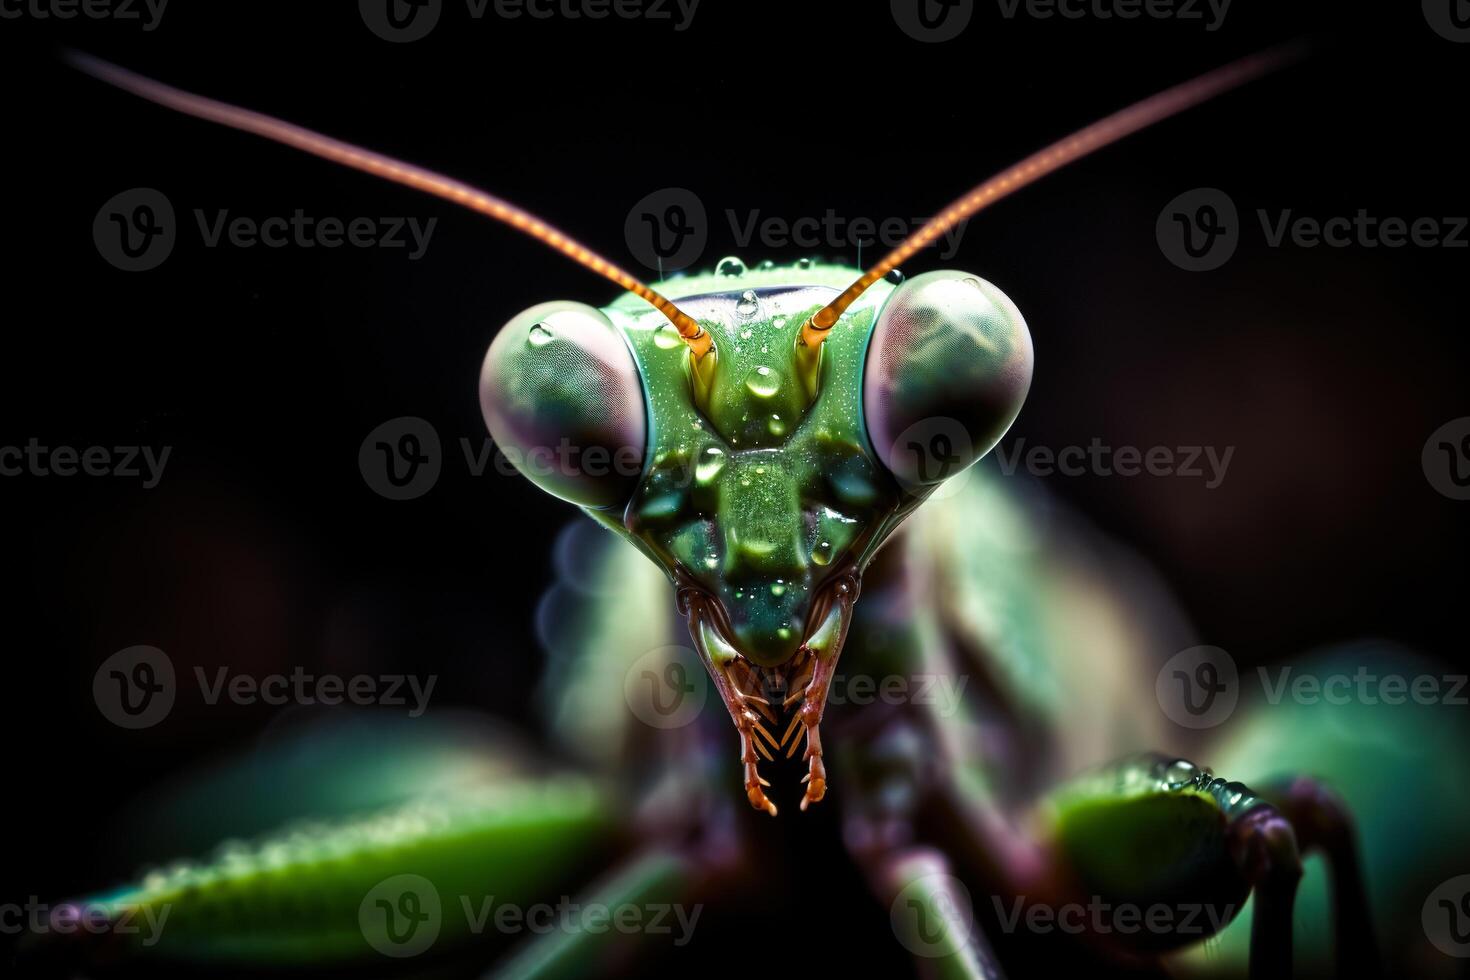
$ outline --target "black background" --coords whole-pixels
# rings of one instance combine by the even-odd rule
[[[480,217],[286,149],[161,110],[60,68],[51,48],[64,41],[181,86],[265,111],[465,178],[545,216],[615,260],[631,263],[622,228],[635,201],[664,186],[692,188],[714,217],[703,266],[734,250],[722,212],[919,217],[1048,141],[1151,92],[1262,47],[1308,34],[1325,42],[1311,61],[1153,129],[1032,187],[974,221],[955,260],[924,257],[909,272],[951,264],[1000,284],[1026,314],[1039,351],[1035,386],[1008,443],[1236,446],[1227,480],[1214,491],[1191,479],[1049,478],[1052,490],[1157,564],[1208,641],[1248,664],[1359,636],[1386,636],[1462,663],[1466,507],[1434,492],[1419,465],[1422,444],[1440,424],[1467,414],[1465,278],[1470,249],[1267,248],[1254,211],[1409,218],[1466,215],[1463,101],[1470,51],[1431,32],[1417,3],[1293,5],[1237,0],[1217,32],[1194,22],[1005,19],[983,2],[961,39],[929,46],[904,35],[883,3],[777,4],[704,0],[687,32],[661,21],[470,20],[455,2],[428,40],[392,46],[366,31],[355,5],[172,2],[156,32],[125,23],[0,20],[5,125],[0,445],[171,445],[173,458],[157,490],[117,479],[0,478],[0,543],[13,579],[4,592],[5,731],[10,767],[4,895],[55,897],[92,889],[134,871],[110,858],[109,815],[151,782],[263,730],[273,708],[180,706],[164,727],[123,734],[100,718],[90,696],[92,672],[109,653],[137,643],[162,647],[179,666],[438,673],[435,705],[479,705],[535,725],[526,704],[541,669],[530,614],[550,575],[549,542],[572,512],[519,478],[466,473],[456,441],[484,437],[474,382],[495,329],[522,308],[552,298],[605,304],[613,289],[550,251]],[[375,249],[204,249],[191,223],[194,207],[249,215],[439,217],[426,258]],[[181,242],[161,269],[131,275],[108,266],[92,243],[92,218],[111,195],[139,185],[164,190],[181,216]],[[371,493],[357,467],[358,444],[376,424],[406,414],[431,420],[449,450],[443,477],[426,497],[396,504]],[[1155,242],[1155,217],[1174,195],[1204,185],[1228,191],[1245,220],[1241,249],[1222,270],[1192,275],[1169,264]],[[811,896],[774,896],[760,928],[788,928],[797,948],[760,957],[774,976],[803,970],[801,955],[834,924]],[[846,932],[833,960],[905,969],[882,926]],[[809,840],[837,831],[829,815],[764,831]],[[801,251],[744,254],[790,262]],[[711,931],[698,958],[729,938]]]

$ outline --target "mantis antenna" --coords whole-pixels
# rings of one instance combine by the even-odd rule
[[[1123,138],[1300,59],[1308,52],[1305,44],[1297,43],[1253,55],[1161,92],[1090,125],[1036,153],[976,186],[935,216],[803,324],[798,343],[812,348],[821,344],[841,315],[867,288],[957,224],[1036,180]]]
[[[71,66],[96,79],[173,110],[284,144],[317,156],[448,200],[511,226],[649,302],[674,325],[698,362],[714,349],[710,335],[674,303],[627,272],[535,216],[480,189],[419,166],[350,144],[254,111],[177,89],[84,53],[67,50],[61,56]]]

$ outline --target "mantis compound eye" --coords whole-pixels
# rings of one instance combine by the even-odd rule
[[[554,496],[591,508],[622,506],[630,499],[643,468],[647,423],[640,373],[624,338],[604,314],[588,305],[557,301],[532,307],[510,321],[493,340],[483,365],[479,386],[482,411],[491,435],[503,455],[527,478]]]
[[[869,437],[880,460],[905,486],[931,486],[969,466],[995,445],[1018,416],[1031,382],[1034,356],[1029,330],[1015,305],[996,287],[974,276],[955,271],[935,271],[908,280],[891,294],[880,314],[869,342],[864,378],[863,405]]]

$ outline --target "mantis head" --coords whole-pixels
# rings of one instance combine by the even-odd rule
[[[673,582],[696,645],[740,733],[747,795],[753,805],[774,814],[755,764],[805,729],[809,771],[802,807],[823,797],[827,785],[817,727],[865,567],[906,514],[939,484],[988,452],[1016,417],[1030,384],[1033,351],[1025,322],[999,289],[964,273],[931,272],[896,285],[888,276],[951,228],[1012,193],[1095,150],[1293,60],[1302,49],[1287,48],[1241,60],[1128,107],[1053,144],[970,190],[867,271],[815,266],[698,277],[650,287],[535,216],[472,185],[261,114],[176,89],[78,52],[64,55],[78,70],[174,110],[257,135],[437,196],[510,225],[619,285],[627,294],[603,310],[568,302],[538,305],[510,321],[491,344],[480,379],[480,401],[492,436],[517,468],[544,489],[579,506],[659,563]],[[801,701],[779,742],[763,725]]]

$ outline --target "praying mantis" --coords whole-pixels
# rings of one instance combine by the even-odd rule
[[[509,762],[447,791],[393,799],[372,815],[348,814],[154,876],[97,900],[114,917],[170,909],[150,960],[260,968],[348,964],[376,953],[422,955],[417,923],[432,921],[439,950],[468,929],[439,900],[484,887],[528,901],[630,829],[653,841],[592,890],[613,900],[680,902],[738,876],[745,839],[710,781],[733,762],[746,804],[773,817],[783,812],[765,772],[800,754],[799,811],[836,797],[846,846],[921,974],[1000,977],[1007,942],[1038,907],[1087,949],[1139,969],[1238,927],[1248,929],[1250,975],[1282,978],[1321,968],[1378,972],[1381,928],[1352,811],[1330,782],[1307,776],[1220,778],[1181,757],[1136,751],[1161,730],[1148,722],[1154,638],[1123,624],[1125,596],[1094,544],[1061,542],[1022,498],[974,469],[1021,413],[1036,361],[1023,314],[997,286],[964,271],[897,272],[957,224],[1075,160],[1270,71],[1295,55],[1279,52],[1244,59],[1131,106],[1036,153],[966,193],[872,267],[723,263],[711,273],[646,284],[527,211],[459,181],[262,115],[175,89],[81,54],[67,56],[82,72],[171,109],[248,132],[448,200],[506,223],[621,287],[625,294],[603,308],[549,301],[512,318],[496,335],[484,360],[478,397],[490,434],[529,479],[611,533],[568,538],[582,587],[550,633],[549,708],[556,730],[582,745],[588,771],[547,776]],[[670,597],[715,699],[734,727],[737,752],[720,754],[698,739],[644,753],[636,788],[613,777],[648,740],[608,683],[634,667],[656,682],[680,638],[666,614]],[[979,677],[968,697],[841,705],[841,739],[823,738],[834,683],[851,676]],[[1370,767],[1371,751],[1282,711],[1260,723],[1290,741],[1272,762],[1312,758],[1321,772]],[[531,942],[497,966],[507,976],[582,975],[600,961],[595,938],[570,931]],[[1295,950],[1296,895],[1310,855],[1320,855],[1330,875],[1332,952]],[[1130,931],[1067,912],[1101,907],[1169,911],[1166,923]],[[1452,744],[1459,726],[1427,726],[1418,716],[1393,720],[1427,747]],[[1053,778],[1116,747],[1123,754],[1057,786]],[[1092,608],[1055,583],[1065,580],[1102,596]],[[1444,853],[1464,853],[1463,831],[1435,843]],[[1464,796],[1439,777],[1417,792]]]

